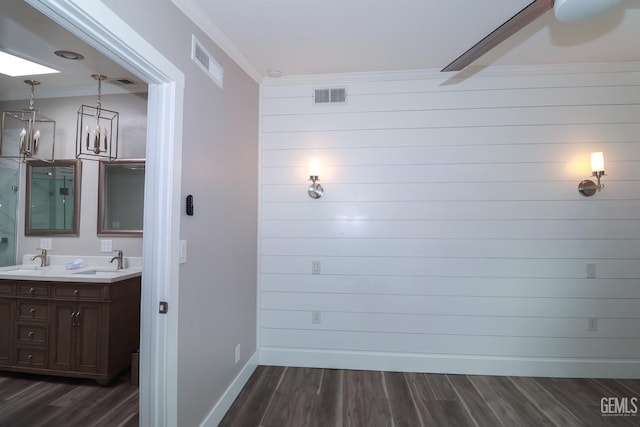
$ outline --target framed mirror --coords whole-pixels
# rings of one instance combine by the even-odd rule
[[[143,227],[144,194],[145,172],[145,159],[129,159],[127,160],[101,161],[99,167],[98,221],[97,236],[142,236]]]
[[[31,160],[26,162],[25,236],[48,235],[61,235],[78,236],[79,232],[81,166],[80,160],[57,160],[50,162]]]

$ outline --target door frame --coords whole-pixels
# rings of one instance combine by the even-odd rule
[[[180,199],[183,102],[185,77],[183,73],[100,0],[25,0],[32,6],[149,84],[148,102],[144,212],[143,263],[141,306],[140,379],[139,397],[140,426],[177,426],[178,328],[178,310]],[[158,314],[159,301],[168,301],[170,309],[167,314]]]

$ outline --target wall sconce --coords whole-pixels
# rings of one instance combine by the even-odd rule
[[[592,196],[597,192],[602,190],[605,186],[600,181],[601,177],[605,175],[604,160],[603,152],[592,152],[591,155],[591,162],[592,176],[595,176],[597,179],[597,184],[590,180],[584,180],[579,183],[578,190],[583,196],[588,197]]]
[[[319,171],[320,173],[319,161],[316,157],[310,160],[309,171],[309,179],[312,183],[308,189],[308,193],[311,198],[317,199],[323,196],[324,192],[323,187],[316,181],[319,181]]]

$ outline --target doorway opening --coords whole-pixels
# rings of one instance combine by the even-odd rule
[[[143,254],[140,361],[140,424],[160,427],[177,424],[177,379],[178,259],[181,153],[184,74],[169,61],[101,1],[81,2],[70,0],[25,0],[50,18],[119,64],[137,75],[149,85],[145,180]],[[170,301],[172,310],[162,316],[158,311],[159,303]]]

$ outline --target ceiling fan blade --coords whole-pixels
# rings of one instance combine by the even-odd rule
[[[441,70],[442,72],[455,71],[460,71],[508,38],[553,8],[554,0],[535,0],[503,24],[481,40],[447,66]]]

